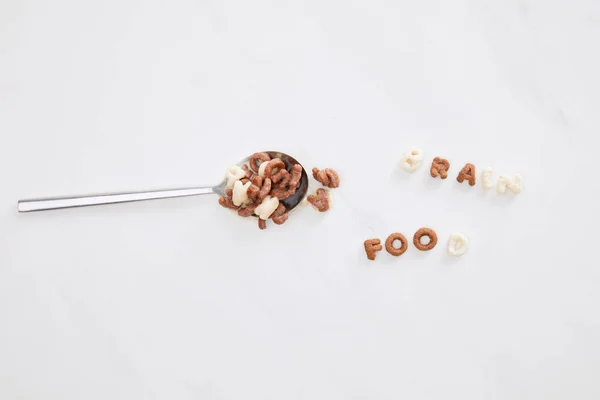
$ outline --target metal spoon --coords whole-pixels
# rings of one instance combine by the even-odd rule
[[[24,212],[43,211],[48,210],[129,202],[134,202],[138,201],[191,196],[209,194],[216,194],[224,196],[227,179],[215,186],[157,190],[147,191],[112,193],[72,196],[18,200],[18,212]],[[300,182],[295,194],[282,201],[286,208],[290,211],[296,207],[306,195],[308,187],[308,175],[303,167],[301,181]],[[285,164],[289,171],[294,164],[299,164],[299,162],[289,155],[275,151],[265,151],[272,158],[280,158]],[[239,167],[249,161],[249,156],[238,163]]]

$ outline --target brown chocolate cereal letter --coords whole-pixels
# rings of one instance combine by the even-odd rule
[[[225,197],[220,196],[218,201],[220,205],[226,208],[228,208],[236,210],[238,209],[238,207],[234,205],[232,199]]]
[[[320,212],[324,212],[329,210],[329,194],[326,189],[318,188],[315,195],[311,195],[307,196],[307,201],[311,204]]]
[[[340,181],[339,177],[336,171],[330,168],[325,168],[324,170],[320,170],[317,168],[312,168],[313,178],[325,186],[331,188],[335,188],[339,187]]]
[[[266,223],[266,221],[260,218],[258,218],[258,225],[261,230],[263,230],[267,228]]]
[[[254,213],[254,209],[258,206],[255,204],[251,204],[253,203],[249,204],[244,208],[242,208],[238,209],[238,215],[240,215],[242,217],[249,217]]]
[[[254,153],[251,157],[249,161],[249,165],[252,170],[256,173],[258,173],[260,165],[258,161],[265,162],[267,162],[271,160],[270,156],[266,153],[260,152],[256,153]]]
[[[263,178],[258,175],[254,175],[251,180],[252,184],[248,189],[247,192],[248,197],[252,200],[254,200],[258,197],[263,182]]]
[[[435,157],[433,161],[430,169],[430,173],[433,178],[435,178],[439,175],[442,179],[446,179],[447,177],[447,172],[450,166],[450,163],[445,159],[439,157]]]
[[[272,196],[277,197],[280,201],[286,199],[292,195],[295,191],[295,189],[291,191],[288,187],[279,185],[277,187],[273,188],[273,189],[270,194]]]
[[[259,193],[258,197],[259,201],[262,201],[271,191],[272,186],[270,177],[263,180],[263,185]]]
[[[382,250],[381,242],[380,239],[372,239],[364,241],[364,245],[365,251],[369,260],[375,260],[376,256],[376,252]]]
[[[231,189],[227,189],[225,193],[225,196],[221,196],[218,201],[220,205],[224,206],[223,207],[232,209],[236,210],[239,208],[233,204],[232,196],[233,192],[233,190]]]
[[[263,182],[263,178],[258,175],[254,175],[251,180],[252,184],[260,188],[261,187]]]
[[[414,235],[413,239],[413,243],[417,249],[423,251],[427,251],[433,249],[437,243],[437,235],[434,230],[427,228],[420,228]],[[421,238],[424,236],[429,237],[430,241],[426,244],[421,244]]]
[[[387,252],[394,256],[399,256],[403,254],[407,249],[408,243],[406,238],[403,234],[399,233],[393,233],[389,235],[385,243],[385,245]],[[394,248],[393,244],[395,240],[399,240],[401,244],[401,248]]]
[[[281,182],[279,186],[283,187],[287,185],[290,179],[290,175],[288,171],[284,169],[280,169],[278,172],[271,177],[272,183],[276,183]]]
[[[251,185],[248,189],[247,191],[247,195],[251,200],[255,200],[258,196],[260,192],[260,187],[255,185]]]
[[[470,163],[467,163],[460,172],[458,176],[457,177],[457,181],[461,184],[464,180],[468,180],[470,186],[474,186],[476,183],[476,169],[474,165]]]
[[[280,225],[286,222],[288,218],[288,215],[285,207],[281,202],[278,207],[273,213],[270,217],[274,222],[275,224]]]
[[[285,169],[285,165],[283,161],[278,158],[274,158],[276,159],[270,160],[265,168],[264,175],[264,177],[268,177],[270,178],[280,170]]]
[[[248,179],[252,178],[253,174],[253,173],[248,167],[246,164],[243,164],[241,167],[241,169],[245,171],[246,173],[244,177],[244,178]]]
[[[284,213],[284,214],[278,217],[273,217],[272,220],[273,220],[275,224],[280,225],[284,224],[288,219],[288,213]]]
[[[302,175],[302,166],[299,164],[295,164],[291,169],[289,185],[290,187],[296,189],[301,179]]]

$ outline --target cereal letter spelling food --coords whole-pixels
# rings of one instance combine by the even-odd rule
[[[430,169],[430,173],[433,178],[435,178],[439,175],[442,179],[446,179],[447,177],[447,172],[450,167],[450,163],[445,159],[439,157],[435,157],[433,161]]]
[[[414,235],[413,239],[413,243],[417,249],[423,251],[427,251],[433,249],[437,243],[437,234],[432,229],[426,228],[420,228]],[[421,238],[426,235],[429,239],[429,243],[425,244],[421,244]]]
[[[476,170],[474,165],[469,163],[467,163],[460,172],[457,177],[457,181],[461,184],[464,180],[468,181],[470,186],[474,186],[476,182]]]
[[[467,238],[463,235],[459,233],[452,233],[449,239],[448,246],[448,253],[453,256],[460,256],[466,253],[468,249],[468,242]]]
[[[367,256],[368,260],[375,260],[376,256],[376,252],[382,250],[381,241],[378,239],[372,239],[364,241],[364,246]]]
[[[331,188],[338,188],[340,184],[340,179],[336,171],[330,168],[326,168],[320,171],[318,168],[312,168],[312,172],[314,179],[321,183],[324,186]]]
[[[392,233],[387,239],[385,245],[386,249],[391,255],[395,256],[399,256],[403,254],[407,249],[408,243],[406,238],[403,234],[399,233]],[[397,239],[401,244],[401,248],[396,248],[392,245]]]

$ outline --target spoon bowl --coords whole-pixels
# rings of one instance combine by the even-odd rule
[[[278,151],[263,151],[273,159],[280,158],[284,163],[288,173],[295,164],[300,164],[302,167],[302,174],[300,182],[294,194],[291,196],[281,201],[289,212],[298,206],[307,194],[308,188],[308,176],[304,167],[296,159],[289,155]],[[221,183],[213,188],[215,193],[225,196],[225,191],[227,180],[226,177]],[[248,163],[252,156],[248,156],[236,165],[241,166]]]
[[[225,196],[226,178],[221,183],[215,186],[168,189],[145,191],[110,193],[43,198],[19,200],[17,206],[18,212],[27,212],[100,205],[132,202],[168,198],[184,197],[208,194],[216,194]],[[306,195],[308,187],[308,176],[303,166],[301,180],[295,194],[282,201],[288,211],[294,209],[303,199]],[[276,151],[268,151],[264,153],[268,153],[271,158],[280,158],[284,163],[288,172],[294,164],[301,164],[292,157],[284,153]],[[247,157],[238,163],[239,166],[248,163],[251,157]]]

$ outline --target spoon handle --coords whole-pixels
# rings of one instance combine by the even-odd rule
[[[148,200],[191,196],[214,193],[218,193],[217,187],[200,187],[196,188],[187,188],[131,192],[97,194],[78,196],[71,196],[18,200],[18,212],[24,212],[40,211],[67,208],[120,203]]]

